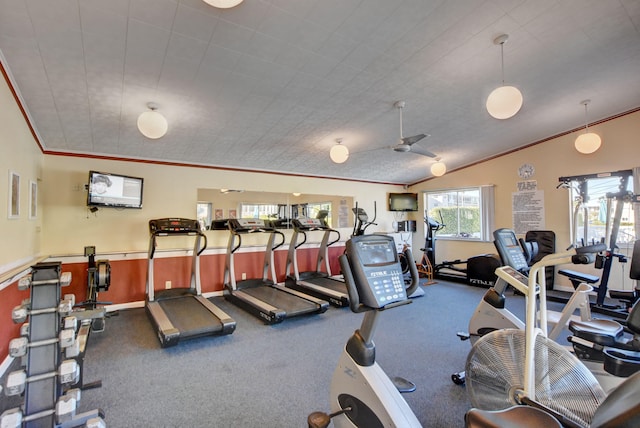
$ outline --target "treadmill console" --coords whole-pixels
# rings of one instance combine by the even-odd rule
[[[504,228],[495,230],[493,233],[495,241],[494,242],[503,263],[521,272],[528,272],[529,267],[524,253],[513,230]]]
[[[229,229],[234,232],[242,233],[243,232],[265,232],[273,230],[273,227],[267,225],[264,220],[260,219],[250,218],[243,218],[239,219],[229,219],[228,222]]]
[[[300,217],[302,218],[297,218],[292,220],[294,227],[299,230],[303,230],[307,231],[309,230],[324,229],[325,227],[324,223],[320,219],[314,218]]]
[[[200,229],[200,225],[198,221],[193,219],[177,218],[165,218],[161,219],[149,220],[149,229],[151,234],[194,234],[201,233]]]
[[[353,236],[346,244],[346,251],[351,271],[360,302],[364,305],[373,308],[381,308],[392,303],[407,300],[405,285],[402,274],[402,270],[393,237],[376,235]]]

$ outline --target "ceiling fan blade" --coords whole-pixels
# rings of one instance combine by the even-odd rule
[[[419,146],[413,145],[415,146],[411,146],[411,152],[417,154],[432,158],[436,158],[438,156],[437,155]]]
[[[403,144],[410,145],[412,145],[430,135],[426,134],[419,134],[417,135],[412,136],[408,137],[405,137],[401,139]]]

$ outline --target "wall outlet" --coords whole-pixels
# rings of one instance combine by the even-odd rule
[[[172,283],[169,279],[169,281],[165,281],[165,289],[171,289],[172,287]]]
[[[243,272],[241,275],[241,279],[244,280],[246,280],[247,276],[246,273]]]

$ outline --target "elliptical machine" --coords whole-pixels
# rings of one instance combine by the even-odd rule
[[[331,414],[316,411],[308,416],[308,427],[313,428],[326,428],[333,419],[335,427],[421,427],[420,423],[401,395],[397,387],[375,361],[375,348],[373,337],[382,311],[412,303],[408,297],[418,286],[418,273],[410,249],[405,249],[405,256],[410,262],[412,281],[406,290],[402,276],[402,271],[393,238],[382,235],[353,236],[346,244],[346,251],[339,259],[348,289],[351,310],[356,313],[365,312],[361,326],[348,341],[340,358],[332,379],[330,391]]]

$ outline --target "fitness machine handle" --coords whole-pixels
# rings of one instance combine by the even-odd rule
[[[600,243],[592,245],[579,247],[575,249],[577,255],[588,254],[593,254],[604,251],[607,249],[606,245],[603,243]]]
[[[363,312],[373,309],[363,305],[361,305],[359,299],[357,290],[355,286],[355,281],[351,269],[350,263],[347,254],[343,254],[338,258],[340,265],[348,291],[350,308],[352,312],[357,313]]]
[[[200,237],[204,239],[204,243],[202,244],[202,248],[198,251],[196,255],[199,256],[207,247],[207,235],[200,231],[199,230],[198,234]]]
[[[285,235],[281,232],[274,229],[271,233],[277,234],[281,236],[281,242],[271,248],[274,250],[278,248],[284,244],[285,242]]]
[[[327,243],[327,246],[330,246],[334,244],[339,241],[341,236],[339,231],[334,229],[330,229],[329,228],[330,232],[334,232],[337,234],[337,238],[334,240]]]
[[[591,264],[595,262],[595,254],[602,251],[606,251],[606,245],[602,243],[592,245],[575,248],[576,254],[571,257],[571,262],[574,264]]]
[[[306,232],[302,230],[298,230],[298,232],[300,235],[301,233],[303,238],[301,242],[297,243],[294,248],[296,249],[303,245],[306,242],[307,238]]]
[[[411,278],[411,282],[407,288],[406,291],[407,296],[410,296],[416,290],[419,285],[419,275],[415,261],[412,254],[411,248],[407,245],[403,252],[409,267]]]

